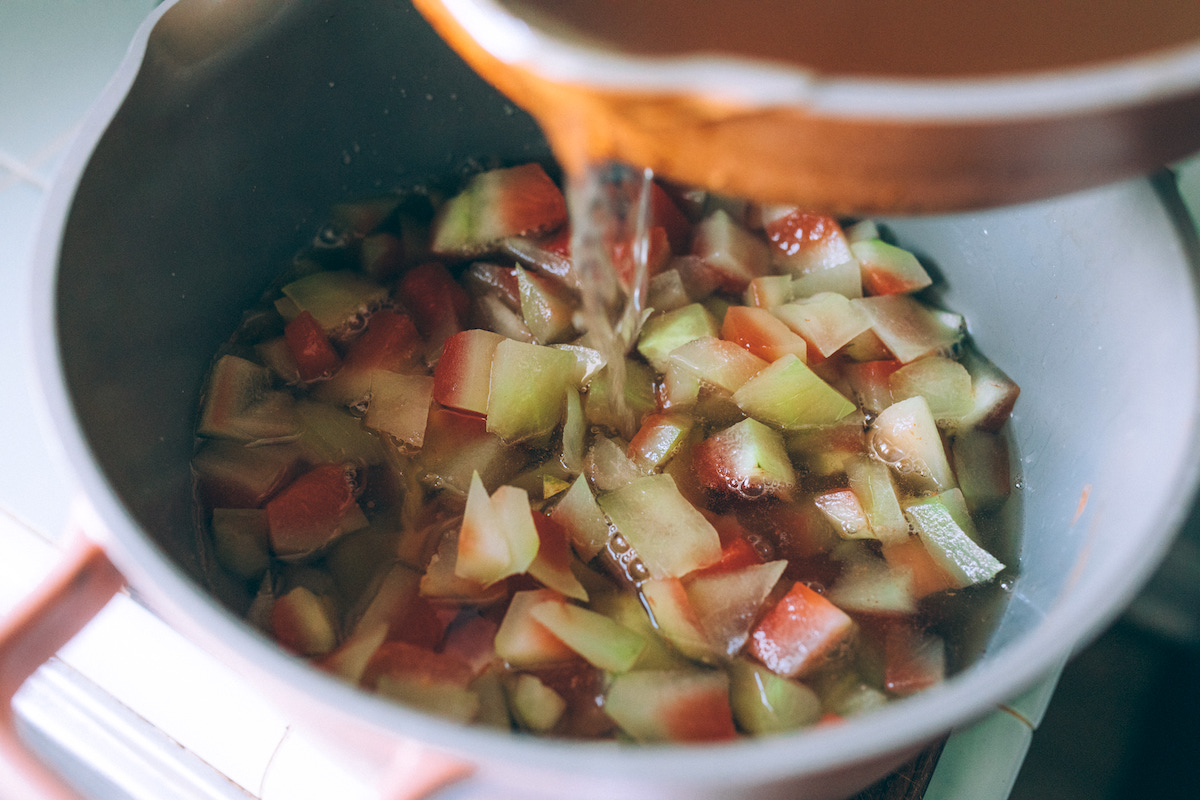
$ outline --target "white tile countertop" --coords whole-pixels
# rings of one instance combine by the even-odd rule
[[[370,800],[372,790],[326,757],[236,674],[195,648],[126,596],[121,596],[22,690],[17,703],[33,738],[99,800],[122,798],[225,798]],[[27,287],[33,232],[58,159],[89,106],[117,66],[136,27],[156,4],[150,0],[0,0],[0,242],[0,342],[0,436],[0,614],[8,609],[35,584],[55,560],[73,490],[73,480],[55,460],[40,429],[33,398],[26,328]],[[953,736],[944,752],[926,799],[1005,800],[1054,687],[1051,679],[1004,710]],[[1200,164],[1183,164],[1181,181],[1191,197],[1200,198]],[[83,761],[66,755],[74,749]]]

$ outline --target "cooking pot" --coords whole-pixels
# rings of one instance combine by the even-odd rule
[[[878,779],[928,743],[1017,695],[1085,643],[1120,611],[1162,558],[1190,503],[1197,469],[1200,345],[1193,231],[1169,180],[1136,180],[1053,200],[977,213],[885,221],[901,242],[918,252],[938,275],[939,301],[966,315],[974,341],[1024,389],[1011,423],[1016,487],[1012,510],[1023,531],[1018,570],[1001,620],[977,663],[934,689],[836,726],[717,746],[646,746],[545,740],[458,725],[361,692],[289,655],[240,619],[207,568],[209,557],[194,525],[190,460],[199,389],[212,355],[292,254],[313,235],[331,203],[456,175],[480,165],[549,157],[533,121],[471,73],[407,4],[372,0],[257,2],[183,0],[158,7],[65,157],[47,203],[35,251],[33,342],[45,411],[95,517],[55,580],[6,625],[0,675],[6,696],[124,582],[177,629],[225,660],[343,753],[375,769],[402,763],[426,768],[409,795],[467,773],[493,797],[844,797]],[[19,754],[5,704],[6,786],[46,784],[48,776]]]

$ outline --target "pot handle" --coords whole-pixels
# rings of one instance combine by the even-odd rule
[[[0,800],[85,800],[29,749],[18,733],[12,701],[23,683],[91,621],[124,586],[124,578],[101,547],[82,532],[84,524],[72,522],[73,536],[55,567],[30,594],[23,598],[7,617],[0,619]],[[407,739],[397,749],[385,774],[382,797],[388,800],[425,800],[437,792],[470,776],[475,770],[474,765]]]
[[[79,523],[72,523],[73,537],[50,574],[0,622],[0,796],[25,800],[80,800],[80,795],[32,752],[18,734],[12,701],[20,686],[91,620],[124,585],[124,579],[100,546],[82,534]]]

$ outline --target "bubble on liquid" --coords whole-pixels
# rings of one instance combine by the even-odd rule
[[[760,498],[764,496],[768,493],[769,486],[765,483],[747,480],[743,480],[734,483],[731,488],[736,494],[745,499],[751,500]]]
[[[750,533],[745,537],[747,542],[751,545],[755,552],[764,562],[774,560],[775,556],[775,546],[763,536],[756,533]]]
[[[640,559],[634,558],[627,566],[627,573],[631,580],[638,582],[646,580],[650,577],[649,571],[645,564]]]
[[[926,464],[922,461],[906,453],[900,448],[880,435],[878,431],[873,431],[868,438],[868,444],[872,453],[882,462],[899,473],[928,477],[930,473]]]
[[[828,651],[826,657],[829,663],[835,663],[843,661],[849,658],[852,654],[854,649],[850,638],[844,638]]]
[[[313,245],[318,249],[335,249],[344,246],[346,241],[344,233],[339,228],[332,224],[328,224],[319,229],[314,239]]]
[[[868,442],[871,449],[875,456],[888,465],[898,465],[904,458],[904,453],[890,442],[879,435],[878,431],[874,431],[869,437]]]
[[[370,312],[365,308],[359,308],[353,317],[348,320],[344,325],[345,335],[350,336],[365,330],[369,322]]]

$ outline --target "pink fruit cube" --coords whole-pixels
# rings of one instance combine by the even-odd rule
[[[721,338],[736,343],[769,363],[791,352],[803,361],[807,359],[807,342],[779,319],[764,308],[745,306],[731,306],[727,311],[721,326]]]
[[[433,375],[433,399],[444,406],[465,412],[482,415],[487,413],[492,360],[497,346],[504,339],[501,335],[483,329],[472,329],[457,333],[447,340]]]
[[[837,266],[853,258],[849,244],[839,223],[831,217],[792,208],[781,207],[777,209],[768,209],[764,219],[765,232],[772,245],[772,258],[795,275]]]
[[[749,646],[751,654],[772,671],[786,677],[798,677],[809,673],[829,659],[854,632],[855,626],[850,617],[824,597],[798,581],[787,594],[774,606],[751,632]]]

